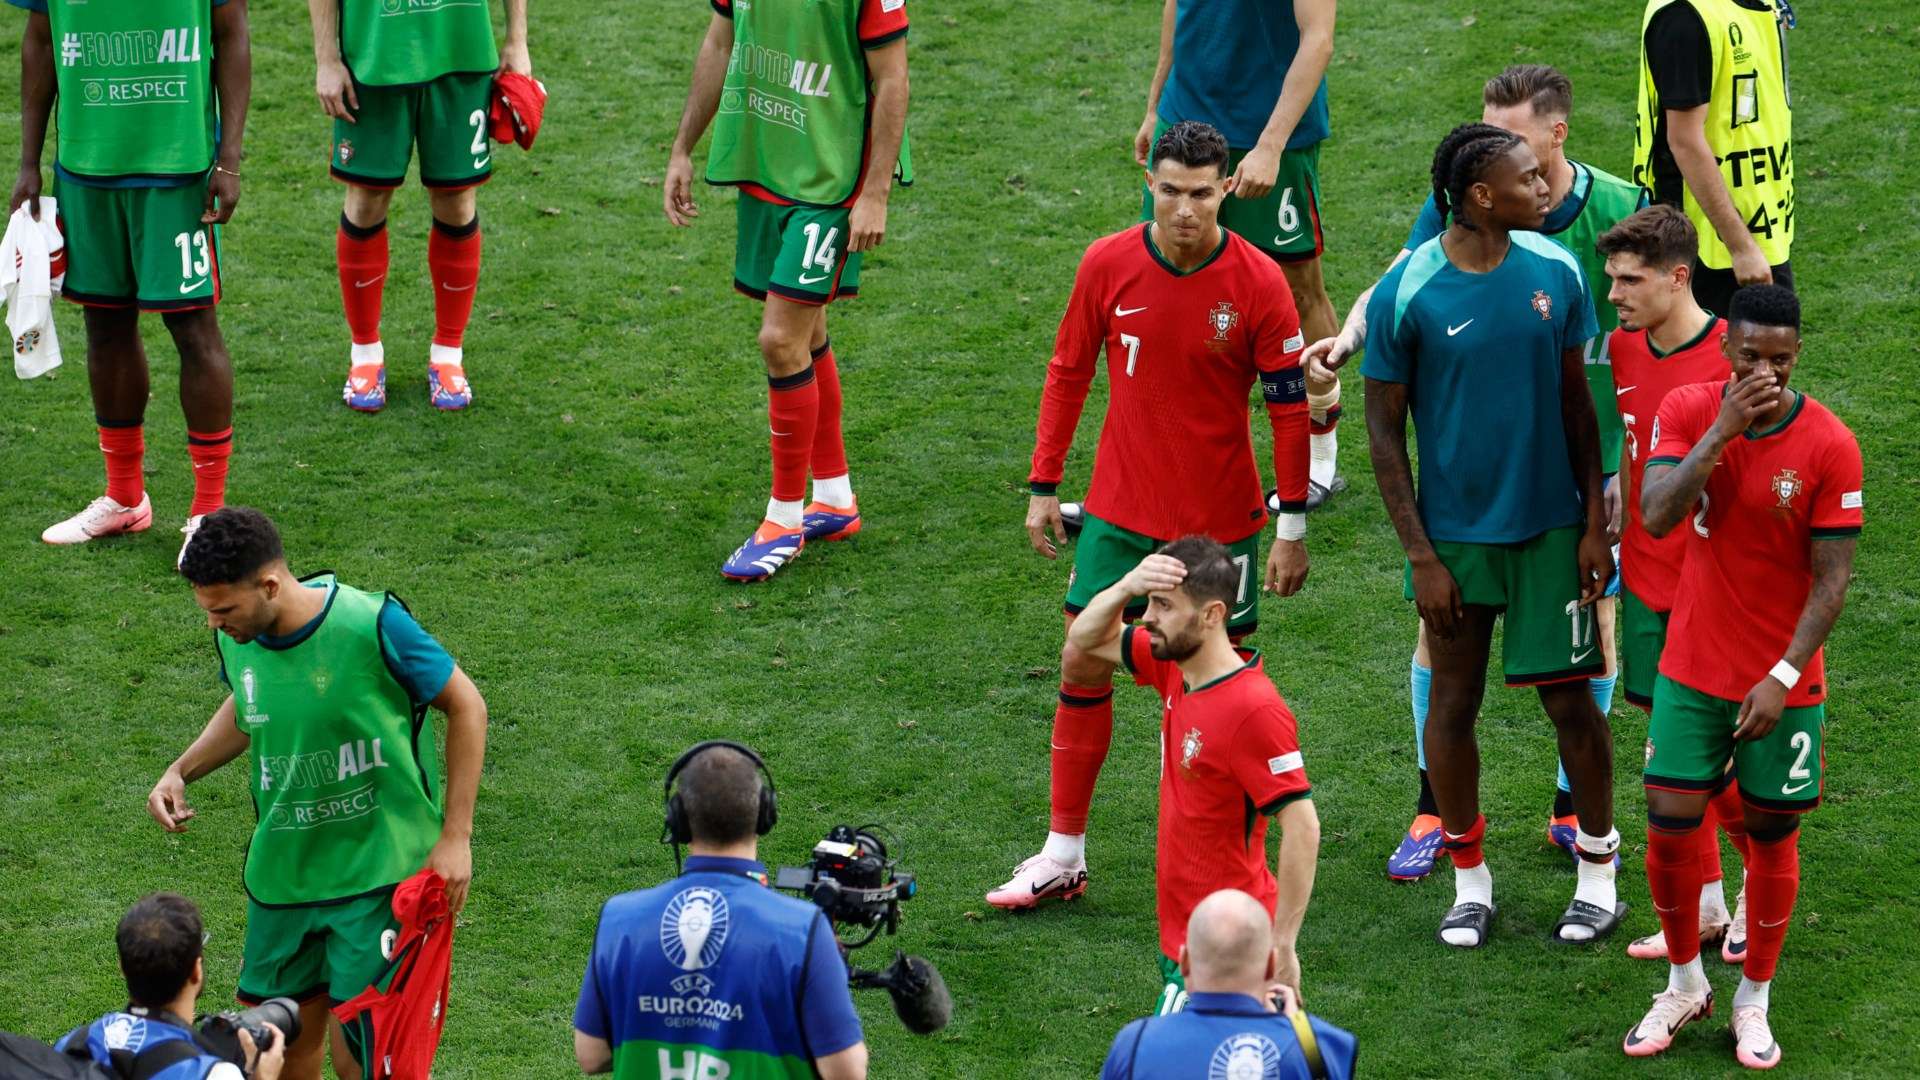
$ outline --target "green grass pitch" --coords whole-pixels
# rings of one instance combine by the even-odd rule
[[[778,776],[784,813],[764,855],[792,864],[832,822],[885,821],[923,886],[895,943],[936,960],[958,1000],[954,1024],[931,1039],[906,1036],[880,998],[863,1001],[876,1077],[1090,1076],[1119,1025],[1154,1002],[1153,840],[1157,703],[1125,685],[1091,825],[1093,884],[1086,901],[1020,919],[987,910],[979,896],[1042,840],[1065,567],[1026,550],[1022,489],[1044,363],[1081,248],[1136,217],[1139,179],[1128,152],[1153,60],[1158,3],[916,0],[910,48],[917,185],[894,194],[887,244],[868,260],[862,297],[832,310],[855,478],[868,524],[857,543],[812,549],[766,588],[724,584],[717,565],[757,520],[767,474],[756,308],[729,291],[733,194],[703,189],[698,227],[678,233],[661,219],[659,182],[707,5],[535,3],[532,58],[554,97],[535,153],[506,149],[481,199],[487,259],[467,355],[479,399],[467,416],[436,415],[425,402],[427,209],[417,186],[396,198],[386,326],[392,405],[371,418],[339,404],[347,350],[331,252],[341,193],[324,173],[328,131],[315,102],[304,4],[254,2],[255,90],[243,202],[225,237],[223,325],[239,371],[231,497],[278,518],[296,567],[399,592],[473,675],[492,705],[491,743],[476,824],[474,889],[458,934],[452,1013],[436,1074],[446,1079],[572,1076],[569,1017],[601,900],[672,872],[657,838],[663,767],[693,739],[728,735],[757,744]],[[1312,578],[1298,598],[1269,604],[1255,643],[1299,716],[1325,834],[1317,893],[1299,945],[1309,1006],[1358,1033],[1370,1075],[1698,1077],[1736,1073],[1720,1014],[1654,1062],[1627,1064],[1617,1046],[1664,975],[1623,955],[1624,938],[1654,926],[1642,872],[1641,715],[1621,702],[1613,713],[1629,927],[1605,946],[1557,949],[1545,937],[1571,890],[1571,870],[1541,835],[1554,770],[1551,731],[1530,694],[1490,691],[1480,726],[1501,913],[1489,949],[1455,956],[1432,941],[1447,883],[1392,888],[1381,871],[1413,798],[1406,667],[1415,619],[1399,595],[1400,557],[1368,473],[1358,376],[1350,374],[1341,459],[1354,487],[1311,520]],[[121,1003],[110,931],[134,897],[164,887],[197,897],[210,920],[210,1005],[233,984],[244,926],[238,866],[252,817],[238,766],[191,788],[200,815],[184,837],[164,836],[142,810],[146,790],[221,699],[205,625],[171,565],[190,488],[170,342],[147,320],[156,378],[147,439],[157,527],[142,536],[56,551],[36,533],[100,491],[77,309],[59,313],[68,362],[53,378],[0,386],[0,1027],[49,1037]],[[1920,405],[1912,80],[1920,23],[1904,4],[1804,3],[1792,45],[1801,282],[1809,341],[1796,380],[1854,427],[1867,457],[1868,520],[1849,606],[1833,638],[1828,803],[1806,820],[1803,888],[1772,1001],[1788,1076],[1907,1076],[1920,1036],[1913,649],[1920,640]],[[1430,150],[1447,127],[1477,116],[1480,81],[1514,60],[1560,64],[1577,90],[1570,153],[1618,173],[1629,165],[1639,3],[1377,1],[1343,5],[1330,77],[1334,137],[1323,152],[1327,280],[1341,312],[1396,251],[1426,190]],[[1103,398],[1095,392],[1069,469],[1068,490],[1083,491]],[[17,71],[17,20],[5,23],[0,69]],[[1738,976],[1708,961],[1724,1001]]]

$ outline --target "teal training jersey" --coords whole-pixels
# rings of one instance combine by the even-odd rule
[[[1418,511],[1431,540],[1510,544],[1584,520],[1584,510],[1568,452],[1568,440],[1561,414],[1561,356],[1564,349],[1579,348],[1597,333],[1591,296],[1581,266],[1559,245],[1535,232],[1515,232],[1503,263],[1488,273],[1466,273],[1451,264],[1439,236],[1422,244],[1380,279],[1367,308],[1367,345],[1361,373],[1369,379],[1406,384],[1418,441]]]

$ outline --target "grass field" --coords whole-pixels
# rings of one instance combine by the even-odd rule
[[[347,352],[331,252],[340,191],[324,175],[327,129],[314,104],[304,4],[255,0],[255,97],[243,202],[225,237],[223,325],[240,373],[231,500],[263,507],[280,521],[296,568],[399,592],[481,685],[494,721],[439,1077],[568,1077],[571,1007],[602,899],[672,873],[658,834],[661,772],[691,740],[728,735],[759,746],[779,779],[783,823],[762,849],[769,862],[795,863],[832,822],[886,822],[923,886],[897,944],[935,959],[958,1000],[953,1025],[931,1039],[906,1036],[880,999],[863,1002],[876,1077],[1092,1075],[1117,1027],[1152,1004],[1156,701],[1120,688],[1116,740],[1093,810],[1089,898],[1031,918],[1000,917],[979,896],[1042,839],[1065,567],[1026,550],[1022,490],[1043,367],[1081,248],[1137,215],[1139,178],[1127,154],[1153,58],[1158,2],[1097,0],[1064,8],[996,0],[916,0],[911,46],[917,185],[894,196],[887,244],[868,260],[862,298],[833,311],[865,532],[854,545],[820,545],[766,588],[725,585],[716,566],[757,520],[767,474],[756,308],[729,292],[733,195],[707,190],[697,229],[676,233],[661,219],[659,181],[706,4],[534,4],[533,62],[554,96],[536,152],[507,151],[481,200],[488,256],[467,354],[479,401],[467,416],[438,415],[426,405],[425,199],[413,188],[396,200],[386,330],[394,402],[382,416],[350,414],[338,401]],[[142,536],[56,551],[36,533],[99,492],[77,309],[59,315],[69,361],[53,378],[0,387],[0,1025],[47,1038],[121,1003],[110,932],[133,898],[162,887],[196,896],[210,921],[210,1006],[233,984],[244,926],[239,861],[253,818],[238,767],[198,783],[192,831],[165,837],[142,810],[147,788],[221,700],[206,630],[171,565],[190,488],[169,342],[148,320],[156,378],[147,439],[157,527]],[[1849,608],[1832,639],[1828,804],[1805,821],[1805,883],[1772,1002],[1788,1076],[1909,1076],[1919,1039],[1913,648],[1920,642],[1920,350],[1911,79],[1920,23],[1906,4],[1806,3],[1793,42],[1800,280],[1808,344],[1796,380],[1853,426],[1866,454],[1869,519]],[[1571,891],[1571,871],[1541,835],[1554,770],[1551,732],[1530,694],[1491,691],[1480,723],[1501,915],[1487,950],[1456,956],[1432,942],[1448,883],[1390,888],[1381,870],[1413,798],[1406,669],[1414,616],[1399,598],[1400,556],[1369,478],[1357,375],[1350,375],[1342,465],[1354,488],[1312,519],[1308,588],[1268,607],[1255,643],[1299,716],[1326,833],[1316,896],[1299,945],[1310,1007],[1359,1034],[1369,1075],[1705,1077],[1736,1072],[1720,1016],[1653,1063],[1626,1065],[1617,1047],[1665,972],[1624,958],[1623,943],[1559,950],[1545,936]],[[1322,156],[1329,287],[1342,313],[1405,238],[1440,134],[1477,113],[1480,81],[1513,60],[1558,63],[1577,89],[1570,153],[1618,173],[1628,168],[1639,3],[1373,1],[1343,9],[1330,79],[1334,133]],[[1637,777],[1645,719],[1622,701],[1613,712],[1630,933],[1650,931]],[[1084,486],[1102,399],[1096,390],[1067,481]],[[1708,962],[1725,1002],[1738,974]],[[18,70],[12,28],[0,69]]]

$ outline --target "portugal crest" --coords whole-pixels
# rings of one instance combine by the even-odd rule
[[[1191,728],[1183,739],[1181,768],[1189,770],[1202,748],[1201,734],[1197,728]]]
[[[355,150],[350,140],[342,139],[337,150],[340,164],[344,166],[349,164],[355,154]]]
[[[1229,332],[1237,326],[1241,317],[1229,301],[1220,301],[1208,314],[1208,320],[1215,333],[1214,342],[1227,342]]]
[[[1531,307],[1538,312],[1543,320],[1552,320],[1552,297],[1543,290],[1535,290],[1531,300]]]
[[[1771,489],[1778,498],[1777,508],[1791,508],[1793,499],[1803,490],[1804,486],[1795,469],[1783,469],[1780,473],[1774,476],[1771,482]]]

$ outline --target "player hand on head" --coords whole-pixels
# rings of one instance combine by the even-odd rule
[[[470,842],[467,838],[443,833],[430,853],[426,866],[445,879],[447,901],[450,912],[456,914],[463,908],[472,874],[472,859]]]
[[[1308,555],[1303,541],[1276,539],[1270,549],[1265,572],[1265,589],[1281,597],[1293,596],[1303,586],[1308,574]]]
[[[1060,499],[1055,495],[1044,495],[1034,494],[1030,498],[1025,525],[1031,544],[1035,551],[1051,559],[1057,557],[1058,547],[1066,544],[1066,533],[1060,510]]]
[[[1229,180],[1227,190],[1238,198],[1249,200],[1262,199],[1271,192],[1278,175],[1281,154],[1279,150],[1260,145],[1246,154]]]
[[[1187,567],[1176,558],[1157,553],[1148,556],[1124,577],[1121,583],[1132,596],[1145,596],[1153,592],[1162,592],[1176,588],[1186,579]]]
[[[1457,583],[1447,568],[1434,553],[1429,552],[1425,557],[1412,561],[1412,574],[1416,607],[1423,622],[1430,632],[1443,639],[1451,640],[1464,614],[1463,604]]]
[[[1737,740],[1756,740],[1764,738],[1773,731],[1781,718],[1786,703],[1787,687],[1769,674],[1760,680],[1746,695],[1741,704],[1733,737]]]
[[[356,123],[353,113],[360,108],[350,71],[342,60],[337,58],[330,61],[324,61],[317,64],[316,83],[316,94],[321,104],[324,115],[350,123]]]
[[[674,153],[670,157],[663,184],[663,201],[665,214],[670,223],[679,227],[687,227],[700,215],[692,194],[692,164],[690,156],[683,153]]]
[[[177,768],[170,767],[156,784],[150,793],[147,802],[148,813],[167,831],[177,833],[186,831],[187,823],[196,815],[185,799],[185,780]]]
[[[23,203],[28,205],[30,215],[37,221],[40,215],[39,200],[42,190],[42,176],[37,165],[32,167],[22,166],[12,191],[9,206],[9,215],[16,211]]]
[[[1614,567],[1611,544],[1608,538],[1604,521],[1599,528],[1591,528],[1582,533],[1578,546],[1578,557],[1581,591],[1580,606],[1588,606],[1603,598]]]
[[[1777,377],[1770,369],[1765,371],[1756,369],[1744,377],[1730,380],[1714,423],[1715,433],[1727,441],[1738,437],[1775,404],[1779,391]]]

